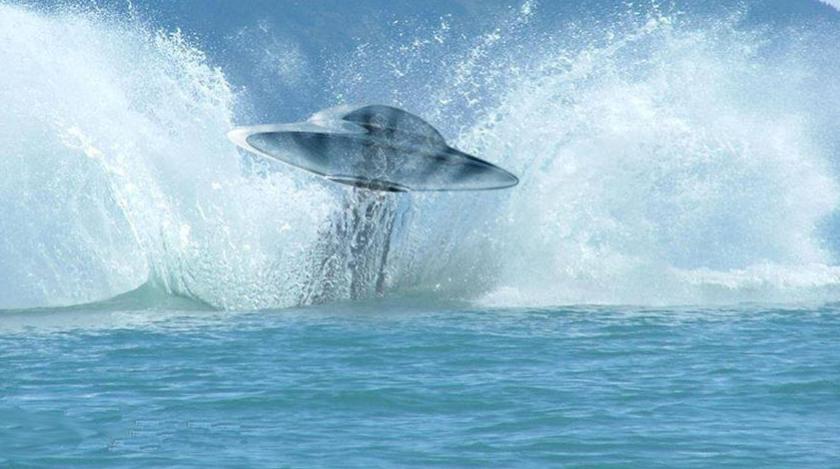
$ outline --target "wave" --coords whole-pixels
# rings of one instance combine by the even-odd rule
[[[518,172],[522,183],[513,192],[392,196],[358,201],[359,194],[284,168],[268,167],[239,155],[223,135],[238,120],[237,105],[250,97],[180,33],[160,32],[137,20],[88,11],[43,11],[0,3],[0,101],[5,111],[0,117],[0,309],[97,302],[148,284],[220,309],[257,309],[413,292],[501,305],[608,303],[655,304],[836,299],[840,285],[834,236],[840,190],[836,173],[839,142],[831,131],[840,111],[840,87],[824,80],[840,72],[837,54],[822,46],[838,39],[826,27],[769,29],[751,23],[748,7],[704,17],[659,7],[635,7],[595,20],[541,23],[541,5],[530,1],[500,15],[499,24],[487,33],[465,39],[448,21],[372,46],[368,44],[333,65],[331,86],[339,101],[363,101],[373,85],[393,103],[428,117],[462,148]]]

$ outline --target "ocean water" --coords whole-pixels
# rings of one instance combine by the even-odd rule
[[[840,455],[840,343],[837,339],[840,311],[835,304],[820,307],[650,308],[585,307],[483,309],[461,304],[422,304],[415,299],[253,312],[111,309],[19,312],[4,317],[0,343],[3,399],[0,403],[0,464],[25,467],[115,464],[133,466],[439,466],[540,466],[558,464],[664,466],[834,466]]]
[[[840,133],[840,4],[826,0],[583,2],[450,0],[284,1],[0,0],[0,466],[434,466],[438,465],[833,466],[840,460]],[[522,183],[509,190],[476,193],[370,194],[239,152],[224,136],[235,125],[300,121],[324,107],[370,103],[395,105],[428,119],[452,145],[513,171]]]

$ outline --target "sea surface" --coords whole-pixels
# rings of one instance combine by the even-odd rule
[[[743,306],[720,308],[585,307],[484,309],[455,304],[421,304],[411,299],[256,312],[99,309],[1,313],[0,331],[0,465],[16,467],[118,464],[122,466],[321,466],[344,467],[397,466],[543,466],[551,464],[659,467],[716,466],[835,466],[840,460],[840,309],[835,305],[800,307]]]

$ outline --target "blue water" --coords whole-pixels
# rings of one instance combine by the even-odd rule
[[[836,466],[840,460],[840,193],[840,3],[836,0],[653,1],[445,0],[256,0],[244,2],[217,0],[0,0],[0,466],[546,466]],[[235,126],[299,121],[326,107],[366,104],[393,105],[423,117],[453,146],[512,171],[521,181],[514,189],[488,192],[372,195],[240,152],[224,135]]]
[[[777,465],[828,467],[840,459],[840,344],[837,340],[840,312],[837,306],[697,308],[666,309],[591,307],[487,310],[454,305],[411,306],[411,300],[259,312],[89,311],[22,313],[4,316],[0,342],[0,464],[58,466],[113,462],[126,465],[249,466],[545,465],[551,463],[652,466]]]

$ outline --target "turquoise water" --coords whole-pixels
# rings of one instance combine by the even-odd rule
[[[483,309],[454,305],[412,306],[406,301],[253,312],[90,310],[3,314],[0,345],[0,465],[45,466],[117,463],[124,465],[259,465],[325,466],[544,465],[548,463],[655,466],[768,465],[831,467],[840,457],[840,345],[840,309],[833,305],[803,308],[740,307],[665,309],[604,307]]]

